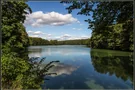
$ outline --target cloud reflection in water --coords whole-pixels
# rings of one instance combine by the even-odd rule
[[[76,67],[71,65],[60,63],[54,63],[55,66],[48,72],[55,73],[57,73],[57,75],[50,75],[53,77],[58,76],[64,74],[68,75],[73,74],[71,73],[79,68],[80,67]]]

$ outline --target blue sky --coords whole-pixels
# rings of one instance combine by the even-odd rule
[[[68,5],[67,4],[63,4],[58,1],[39,1],[41,2],[34,1],[30,1],[26,3],[31,7],[32,11],[32,14],[27,15],[26,19],[24,24],[26,28],[26,30],[29,36],[34,37],[40,37],[49,40],[64,40],[79,39],[83,39],[90,38],[91,34],[91,30],[89,29],[88,28],[88,23],[83,20],[85,20],[92,17],[88,16],[82,15],[77,15],[77,12],[80,10],[75,10],[70,14],[67,13],[69,12],[65,9]]]

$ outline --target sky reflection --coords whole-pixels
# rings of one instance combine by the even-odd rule
[[[29,48],[29,57],[33,57],[38,56],[42,58],[42,57],[46,57],[44,64],[48,63],[52,61],[56,61],[57,60],[61,62],[57,63],[54,63],[55,66],[48,72],[57,73],[57,75],[48,76],[47,78],[51,79],[47,81],[46,80],[43,86],[43,87],[51,89],[58,89],[62,88],[67,89],[133,89],[133,82],[132,84],[133,78],[133,70],[132,72],[133,67],[132,60],[132,56],[131,54],[126,52],[122,52],[107,50],[97,50],[91,49],[82,45],[62,45],[58,46],[33,46]]]

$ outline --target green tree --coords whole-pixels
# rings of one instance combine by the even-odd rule
[[[23,23],[25,19],[25,15],[30,13],[32,12],[30,8],[25,2],[21,1],[18,2],[14,1],[2,1],[2,47],[3,49],[7,48],[12,50],[10,51],[17,49],[17,48],[19,49],[23,49],[28,46],[28,41],[29,43],[27,32],[26,34],[25,27],[24,28]]]
[[[37,89],[41,88],[41,84],[44,80],[44,76],[49,75],[54,73],[47,73],[50,68],[54,66],[51,64],[55,61],[50,62],[50,63],[45,65],[41,67],[42,61],[43,63],[44,58],[41,59],[41,60],[37,58],[30,58],[29,60],[28,53],[29,52],[25,53],[27,49],[26,49],[29,44],[29,39],[24,26],[23,25],[25,19],[25,15],[31,13],[31,10],[29,6],[22,0],[20,1],[2,1],[2,42],[2,68],[2,89]],[[39,62],[36,61],[38,60]],[[58,62],[57,60],[56,62]]]
[[[28,62],[21,58],[17,57],[17,54],[13,52],[9,52],[11,53],[3,53],[2,58],[2,87],[6,89],[22,88],[23,87],[22,84],[24,82],[20,82],[23,80],[24,74],[29,68]]]
[[[110,49],[117,49],[117,45],[118,46],[121,46],[121,50],[132,51],[133,51],[133,1],[122,1],[118,2],[114,1],[110,2],[103,2],[85,1],[78,1],[76,0],[72,1],[68,1],[62,0],[61,3],[65,3],[70,4],[70,6],[66,8],[70,14],[74,9],[79,9],[80,11],[76,14],[80,15],[84,15],[93,17],[91,18],[93,19],[84,20],[89,23],[89,27],[88,28],[92,30],[92,37],[91,42],[92,40],[91,47],[94,48],[105,48],[107,47]],[[107,42],[107,34],[111,32],[109,31],[116,31],[117,34],[117,31],[115,30],[113,30],[109,27],[113,25],[114,25],[114,28],[116,28],[115,25],[118,24],[122,24],[122,32],[118,34],[122,34],[122,39],[120,44],[119,41],[121,40],[117,40],[113,43],[115,44],[110,44],[111,43]],[[112,36],[112,40],[114,40],[117,38],[113,37]],[[114,46],[112,47],[108,47],[108,45],[109,43],[110,46]],[[98,39],[101,39],[97,41],[94,41]],[[121,28],[121,27],[119,28],[120,30]],[[113,35],[113,32],[112,33]],[[115,33],[114,34],[115,36]],[[100,36],[97,36],[98,35]],[[119,45],[118,44],[119,42]]]
[[[29,37],[30,45],[49,45],[51,43],[49,41],[38,37]]]
[[[17,88],[21,88],[23,87],[22,84],[23,83],[22,80],[24,76],[24,73],[29,69],[29,65],[28,61],[24,60],[24,59],[19,57],[18,51],[19,49],[19,52],[23,51],[28,45],[29,39],[28,41],[28,36],[23,25],[23,23],[25,19],[25,14],[31,13],[31,9],[30,8],[25,2],[21,1],[15,2],[17,1],[2,1],[2,54],[2,88],[11,89]]]

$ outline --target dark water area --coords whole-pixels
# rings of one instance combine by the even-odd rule
[[[129,52],[116,51],[112,50],[111,50],[91,49],[83,45],[59,45],[57,46],[30,46],[29,49],[29,57],[39,57],[41,58],[46,57],[44,64],[46,64],[52,61],[58,60],[61,62],[57,63],[54,63],[55,66],[48,71],[50,72],[57,73],[57,75],[46,76],[49,80],[45,80],[45,82],[42,86],[42,88],[51,89],[133,89],[133,53]]]

